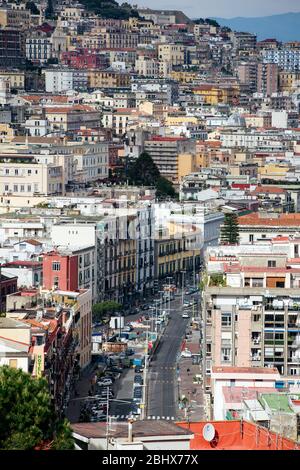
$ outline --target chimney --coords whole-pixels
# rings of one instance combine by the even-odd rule
[[[131,443],[133,442],[132,424],[132,422],[130,419],[128,422],[128,442]]]

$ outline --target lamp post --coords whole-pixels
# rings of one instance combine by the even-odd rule
[[[182,306],[183,308],[184,298],[184,288],[185,284],[184,281],[184,277],[186,272],[184,269],[182,272],[181,270],[182,276]]]

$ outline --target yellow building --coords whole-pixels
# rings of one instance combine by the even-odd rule
[[[14,137],[15,133],[14,129],[9,126],[11,125],[8,124],[0,123],[0,143],[7,143],[11,142]]]
[[[222,88],[212,85],[201,85],[193,89],[194,94],[201,95],[204,99],[205,104],[208,104],[212,106],[220,104],[237,104],[238,100],[239,91],[238,87],[234,86],[226,87]]]
[[[169,114],[165,119],[165,126],[179,126],[185,124],[193,124],[197,125],[199,121],[197,117],[193,116],[188,116],[185,114],[179,115],[181,114],[174,114],[176,115]]]
[[[182,83],[191,83],[197,80],[197,74],[192,72],[184,71],[172,71],[171,74],[171,78]]]
[[[179,44],[159,44],[158,47],[158,56],[159,60],[170,63],[173,66],[179,65],[183,65],[184,63],[184,46]]]
[[[201,237],[200,231],[194,227],[169,223],[167,228],[160,231],[155,238],[155,278],[162,278],[168,276],[172,276],[179,277],[182,270],[189,271],[197,270],[200,263],[200,249],[193,250],[192,248],[198,245],[197,242],[198,237]]]
[[[290,93],[294,91],[297,87],[297,83],[300,83],[300,72],[293,72],[281,71],[279,74],[279,91],[282,92],[286,92]]]
[[[130,85],[130,75],[127,73],[117,71],[107,70],[88,70],[88,86],[91,88],[119,88],[126,87]]]
[[[275,180],[284,180],[286,176],[286,174],[290,169],[290,168],[288,164],[280,163],[268,163],[270,164],[265,164],[262,166],[258,168],[258,180],[260,181],[263,179],[267,178]]]
[[[188,153],[183,153],[185,154],[178,154],[177,178],[178,183],[184,176],[185,176],[198,170],[197,163],[197,159],[196,155]]]

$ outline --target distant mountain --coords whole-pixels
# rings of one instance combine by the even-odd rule
[[[280,41],[300,41],[300,12],[298,13],[290,13],[261,17],[246,17],[224,18],[213,17],[221,26],[229,26],[232,30],[249,32],[257,34],[258,40],[262,40],[268,38],[275,38]]]

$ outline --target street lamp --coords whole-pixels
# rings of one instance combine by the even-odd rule
[[[183,308],[184,298],[184,286],[185,286],[184,282],[184,278],[186,271],[184,270],[181,271],[182,275],[182,306]]]

